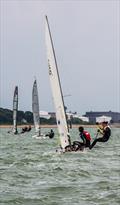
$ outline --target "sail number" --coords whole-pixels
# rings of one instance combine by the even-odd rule
[[[51,70],[50,60],[48,58],[48,63],[49,71],[49,75],[52,75],[52,68]]]

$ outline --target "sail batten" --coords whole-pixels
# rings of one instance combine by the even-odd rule
[[[66,117],[64,102],[61,85],[60,80],[57,63],[52,38],[49,25],[47,15],[46,18],[45,25],[46,31],[46,41],[47,55],[48,63],[49,75],[52,92],[54,104],[55,105],[56,115],[57,125],[60,138],[60,140],[61,148],[64,149],[68,144],[69,146],[70,142],[68,135],[68,129]]]

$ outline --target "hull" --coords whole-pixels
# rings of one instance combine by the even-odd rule
[[[43,139],[47,139],[47,137],[46,136],[42,134],[38,136],[37,134],[35,135],[33,135],[32,138],[42,140]]]

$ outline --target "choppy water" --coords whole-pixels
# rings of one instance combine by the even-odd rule
[[[57,134],[54,139],[41,140],[33,139],[32,136],[33,131],[22,136],[18,136],[7,134],[7,129],[0,129],[0,204],[3,205],[43,205],[83,205],[120,205],[120,149],[120,129],[112,129],[112,138],[106,143],[100,143],[96,145],[96,147],[91,150],[79,153],[71,153],[59,154],[54,151],[57,146]],[[73,129],[72,132],[73,140],[77,139],[78,132],[77,129]],[[96,130],[88,129],[93,136]],[[56,134],[57,130],[55,130]]]

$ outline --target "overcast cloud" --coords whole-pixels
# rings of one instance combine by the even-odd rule
[[[49,21],[53,40],[56,54],[62,87],[64,95],[72,95],[65,98],[65,103],[69,110],[83,114],[87,111],[107,111],[111,110],[120,112],[120,72],[119,55],[120,43],[119,39],[120,33],[119,27],[120,22],[119,20],[120,4],[119,0],[108,0],[104,1],[100,0],[92,1],[93,0],[65,1],[36,1],[28,0],[24,1],[14,0],[13,1],[1,0],[0,4],[1,14],[1,20],[0,24],[1,32],[1,39],[0,43],[1,51],[0,55],[1,59],[0,70],[1,78],[1,95],[0,106],[6,108],[12,109],[13,90],[16,84],[19,88],[19,110],[31,110],[32,104],[31,99],[34,76],[37,78],[39,94],[40,110],[54,111],[54,109],[48,73],[47,59],[46,57],[44,16],[47,14]]]

